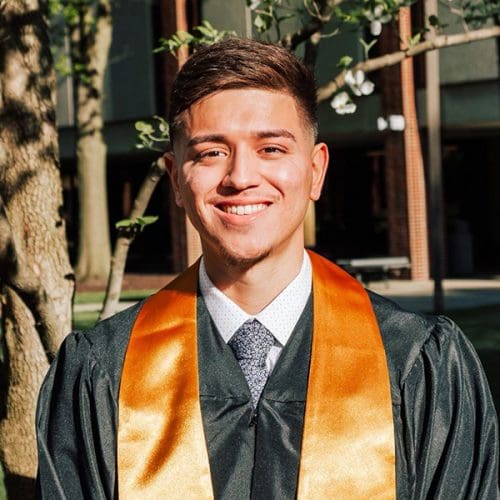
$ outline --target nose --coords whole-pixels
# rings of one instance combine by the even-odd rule
[[[227,188],[232,188],[239,191],[258,185],[260,177],[258,163],[258,159],[252,156],[251,151],[239,149],[233,153],[227,165],[227,171],[222,183],[223,186]]]

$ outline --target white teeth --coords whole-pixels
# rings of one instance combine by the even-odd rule
[[[265,204],[256,204],[252,205],[224,205],[224,211],[229,214],[246,215],[262,210],[267,207]]]

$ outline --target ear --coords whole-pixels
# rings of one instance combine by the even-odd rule
[[[166,169],[170,178],[172,187],[174,191],[175,199],[176,204],[180,207],[183,207],[183,202],[179,187],[178,170],[177,165],[174,154],[172,152],[168,152],[163,155],[163,160],[165,163]]]
[[[319,143],[314,146],[312,154],[312,167],[313,173],[310,197],[311,200],[315,201],[319,199],[324,182],[325,177],[329,162],[329,153],[327,145],[324,143]]]

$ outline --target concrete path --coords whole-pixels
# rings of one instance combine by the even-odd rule
[[[102,303],[87,303],[83,304],[74,304],[73,309],[74,312],[96,312],[100,311],[102,307]],[[135,304],[135,301],[121,301],[118,306],[118,311],[123,310]]]
[[[500,304],[500,279],[448,279],[443,282],[445,301],[445,311],[472,308],[487,305]],[[368,284],[368,288],[395,301],[406,309],[423,312],[431,312],[433,308],[433,291],[434,283],[430,281],[390,280],[386,282],[375,282]]]

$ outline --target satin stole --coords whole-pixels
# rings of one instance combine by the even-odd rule
[[[313,271],[313,336],[298,483],[298,499],[334,498],[345,499],[387,499],[396,497],[394,430],[389,376],[383,344],[369,298],[360,284],[337,266],[316,254],[309,252]],[[196,302],[198,268],[197,263],[145,302],[133,326],[124,362],[119,395],[117,458],[119,499],[147,498],[192,499],[213,498],[208,454],[205,442],[199,394],[197,357]]]

